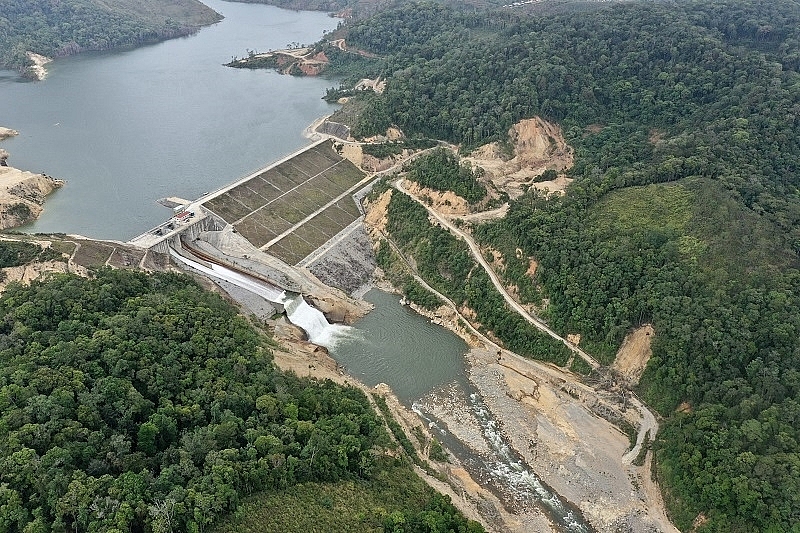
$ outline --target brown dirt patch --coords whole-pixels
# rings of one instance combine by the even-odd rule
[[[56,189],[62,186],[65,182],[40,174],[36,174],[11,167],[0,167],[0,229],[16,227],[36,218],[41,214],[45,197]]]
[[[556,180],[533,184],[533,179],[549,168],[561,173],[572,166],[574,157],[573,149],[566,144],[560,127],[537,117],[520,121],[508,131],[509,142],[513,145],[514,158],[504,159],[502,151],[498,143],[491,143],[480,147],[471,154],[467,160],[484,168],[488,177],[497,188],[506,191],[512,199],[520,196],[527,188],[532,187],[550,192],[561,192],[572,181],[561,174]]]
[[[504,257],[501,252],[491,247],[488,247],[484,250],[490,254],[491,254],[491,262],[496,270],[504,271],[505,267]]]
[[[652,325],[646,324],[630,333],[625,338],[618,352],[614,362],[612,368],[621,374],[629,383],[633,385],[637,384],[652,354],[651,344],[654,336],[654,329]]]
[[[533,258],[529,258],[529,266],[526,272],[526,277],[527,275],[530,279],[534,279],[538,266],[538,262],[534,259]]]
[[[661,141],[665,138],[665,133],[657,129],[651,129],[649,133],[648,140],[651,144],[655,145]]]
[[[408,191],[418,198],[424,198],[426,197],[430,199],[429,203],[438,213],[446,215],[457,215],[469,213],[469,205],[467,201],[461,197],[450,191],[443,192],[420,186],[417,182],[406,180],[404,185]]]
[[[51,273],[66,273],[70,271],[68,264],[66,262],[54,261],[43,262],[14,267],[8,267],[1,270],[7,275],[4,280],[0,283],[0,292],[2,292],[10,282],[19,282],[26,286],[32,281],[38,279],[42,276]]]
[[[589,133],[594,134],[598,133],[604,129],[604,126],[601,124],[594,123],[596,124],[591,124],[587,126],[586,126],[585,130]]]
[[[388,221],[388,206],[391,199],[392,191],[391,189],[381,194],[374,202],[367,204],[365,208],[366,212],[365,221],[367,228],[372,228],[382,233],[385,232]]]
[[[320,379],[329,379],[340,384],[348,381],[348,377],[340,371],[336,361],[328,354],[327,350],[312,343],[295,338],[293,333],[286,331],[281,327],[276,326],[275,334],[280,336],[282,347],[273,351],[274,362],[281,370],[294,372],[298,376],[312,377]]]
[[[365,158],[362,147],[359,145],[346,143],[342,144],[341,151],[341,155],[345,158],[349,160],[355,165],[360,168],[362,167]]]

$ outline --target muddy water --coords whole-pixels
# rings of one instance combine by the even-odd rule
[[[370,290],[364,298],[374,305],[375,309],[357,323],[342,336],[330,352],[345,367],[348,373],[371,387],[382,382],[389,385],[400,400],[409,405],[435,388],[454,381],[467,382],[463,357],[469,347],[460,338],[399,303],[399,297],[380,290]]]
[[[347,330],[331,348],[331,353],[338,362],[346,367],[347,372],[371,387],[382,382],[389,385],[400,400],[426,420],[438,437],[465,467],[472,477],[494,492],[510,511],[522,511],[536,506],[544,511],[558,530],[566,532],[587,533],[591,530],[575,507],[566,502],[540,480],[510,446],[499,425],[467,377],[464,356],[468,347],[459,337],[400,304],[398,296],[372,289],[365,297],[376,309]],[[427,409],[432,401],[440,412],[447,412],[467,422],[457,435]]]

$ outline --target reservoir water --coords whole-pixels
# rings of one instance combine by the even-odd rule
[[[43,216],[24,231],[79,233],[90,237],[126,240],[162,222],[171,212],[156,203],[159,198],[174,195],[192,200],[306,144],[301,131],[317,118],[336,109],[322,100],[326,88],[337,84],[329,79],[285,77],[272,71],[237,69],[222,66],[234,56],[243,57],[251,50],[264,51],[286,47],[290,43],[313,43],[339,22],[325,13],[288,11],[264,5],[207,0],[206,4],[224,15],[226,19],[191,36],[123,52],[91,53],[56,60],[48,65],[49,77],[43,82],[22,81],[15,72],[0,71],[0,125],[18,130],[21,134],[0,144],[11,153],[8,164],[21,169],[44,173],[67,180],[67,185],[48,198]]]

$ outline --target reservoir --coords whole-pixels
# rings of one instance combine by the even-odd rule
[[[76,233],[95,238],[127,240],[167,219],[171,212],[156,203],[160,197],[177,196],[193,200],[305,145],[302,130],[318,117],[334,112],[335,108],[321,100],[326,88],[338,84],[330,80],[282,76],[272,71],[237,69],[222,66],[236,56],[282,48],[291,43],[311,44],[336,27],[339,20],[318,12],[295,12],[264,5],[207,0],[206,4],[225,16],[224,21],[200,30],[197,34],[127,51],[83,54],[48,63],[49,77],[43,82],[22,81],[15,72],[0,71],[0,125],[18,130],[20,135],[0,143],[10,154],[9,165],[25,170],[40,172],[68,181],[65,187],[48,197],[42,217],[23,231]]]

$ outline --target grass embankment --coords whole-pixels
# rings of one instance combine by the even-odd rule
[[[210,533],[244,533],[248,532],[271,533],[299,533],[345,531],[354,533],[392,530],[386,526],[402,518],[409,523],[423,512],[432,513],[437,505],[451,505],[447,499],[437,493],[419,478],[406,460],[386,457],[377,462],[377,473],[372,480],[364,481],[347,481],[336,483],[305,483],[279,491],[272,491],[244,498],[237,512],[212,529]],[[481,531],[475,523],[471,523],[471,528],[462,531]],[[404,531],[417,531],[409,528]]]

